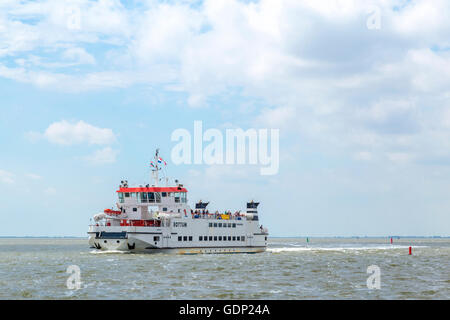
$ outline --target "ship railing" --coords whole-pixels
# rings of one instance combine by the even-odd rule
[[[159,220],[153,220],[133,219],[120,219],[120,224],[118,225],[113,225],[116,226],[135,226],[154,227],[160,227],[161,225],[161,221]],[[104,227],[113,226],[110,222],[106,221],[107,222],[97,222],[99,223],[88,225],[93,227],[98,226]]]
[[[225,220],[243,220],[245,217],[245,215],[236,213],[234,214],[230,214],[222,213],[224,214],[218,213],[194,213],[196,212],[192,213],[192,217],[195,219],[206,219]]]
[[[161,221],[159,220],[152,220],[134,219],[122,219],[120,222],[120,226],[132,226],[151,227],[160,227],[161,225]]]

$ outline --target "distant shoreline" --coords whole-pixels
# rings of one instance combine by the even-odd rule
[[[269,238],[276,239],[285,239],[289,238],[294,239],[303,239],[305,238],[316,239],[320,238],[325,239],[375,239],[385,238],[402,239],[406,238],[411,239],[411,238],[424,239],[450,239],[450,236],[392,236],[387,236],[269,236]],[[36,239],[87,239],[87,236],[83,237],[79,236],[0,236],[0,239],[15,239],[19,238]]]

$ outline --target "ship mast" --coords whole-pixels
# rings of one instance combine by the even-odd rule
[[[161,170],[161,169],[158,164],[159,147],[156,151],[154,159],[154,167],[152,170],[152,178],[154,182],[154,186],[158,186],[159,176],[159,170]]]

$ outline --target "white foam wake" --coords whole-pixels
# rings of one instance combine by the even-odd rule
[[[410,246],[396,245],[384,245],[380,246],[372,246],[350,247],[291,247],[271,248],[267,248],[267,251],[276,253],[285,252],[294,252],[315,251],[332,251],[341,252],[364,251],[387,250],[397,250],[402,249],[407,250]],[[412,246],[412,248],[424,248],[427,246]]]
[[[89,252],[92,254],[123,254],[128,253],[127,251],[113,250],[93,250]]]

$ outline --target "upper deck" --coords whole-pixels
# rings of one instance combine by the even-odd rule
[[[121,187],[115,192],[120,193],[124,193],[143,192],[187,192],[187,189],[181,186],[165,187],[157,187],[153,186],[151,187]]]

